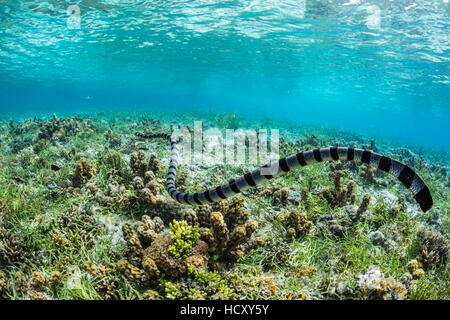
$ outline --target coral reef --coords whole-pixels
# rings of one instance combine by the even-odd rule
[[[163,231],[164,227],[163,221],[158,217],[152,219],[148,216],[144,215],[139,222],[136,223],[136,231],[140,241],[144,247],[149,246],[153,240],[155,240],[156,236]]]
[[[317,268],[312,266],[303,266],[293,271],[290,275],[296,277],[310,277],[317,273]]]
[[[77,116],[75,117],[58,119],[56,115],[54,114],[51,120],[42,123],[38,135],[38,139],[53,140],[57,140],[64,141],[71,137],[72,137],[79,133],[93,132],[98,128],[92,121],[83,119]]]
[[[170,225],[170,234],[173,244],[169,246],[168,251],[176,258],[182,257],[187,258],[190,254],[191,250],[195,245],[200,236],[198,228],[190,226],[186,221],[180,221],[174,220]]]
[[[8,288],[9,286],[7,276],[4,272],[0,270],[0,300],[7,299],[8,295]]]
[[[186,257],[176,258],[170,253],[170,248],[173,248],[174,242],[170,234],[164,234],[156,236],[156,238],[149,247],[144,250],[144,259],[150,259],[154,261],[159,270],[169,277],[176,278],[187,272],[187,265],[190,264],[200,267],[205,266],[209,260],[208,245],[201,240],[196,240]]]
[[[353,180],[350,180],[345,189],[343,186],[343,178],[344,172],[340,170],[334,171],[334,189],[327,188],[322,191],[321,195],[325,198],[327,202],[334,206],[342,207],[348,204],[353,204],[357,196],[353,193],[355,184]]]
[[[377,181],[375,177],[377,172],[377,168],[371,165],[366,164],[362,164],[364,165],[361,165],[361,176],[366,179],[366,181],[373,183],[376,183]]]
[[[244,202],[242,197],[236,197],[227,202],[218,202],[212,206],[212,210],[217,210],[210,213],[210,228],[204,228],[201,233],[201,239],[208,243],[216,260],[228,263],[233,263],[240,259],[245,253],[264,244],[264,240],[258,237],[251,239],[252,235],[259,226],[255,221],[247,222],[249,218],[249,213],[243,206]]]
[[[3,187],[0,191],[0,299],[245,299],[448,299],[449,177],[447,168],[450,158],[446,152],[435,153],[419,148],[406,149],[382,140],[376,142],[359,135],[310,127],[290,125],[279,141],[282,156],[328,145],[361,146],[382,152],[415,168],[431,188],[435,205],[429,214],[421,214],[406,190],[369,166],[345,161],[328,162],[283,175],[243,192],[241,196],[210,204],[189,206],[175,202],[165,190],[164,180],[170,155],[167,146],[157,140],[150,142],[135,138],[134,131],[170,132],[171,126],[181,123],[185,127],[192,119],[183,114],[159,116],[142,113],[112,113],[62,119],[13,121],[0,124],[0,179]],[[206,166],[194,163],[177,169],[177,188],[191,192],[209,188],[249,171],[254,165],[231,166],[223,165]],[[202,115],[205,128],[217,125],[213,115]],[[253,120],[247,123],[252,128],[257,125]]]
[[[359,220],[363,220],[363,216],[366,211],[367,211],[368,207],[369,203],[370,205],[371,196],[367,194],[367,195],[364,196],[362,201],[356,213],[356,219]]]
[[[95,163],[91,164],[84,158],[79,162],[77,162],[76,167],[74,172],[70,174],[71,178],[72,186],[76,188],[78,188],[82,186],[90,179],[95,175],[97,171],[97,167]]]
[[[150,157],[149,161],[145,160],[145,152],[141,150],[132,154],[130,158],[130,166],[135,176],[133,179],[133,184],[137,197],[137,202],[143,206],[147,215],[154,216],[158,216],[167,223],[174,219],[180,219],[188,208],[175,201],[169,196],[163,195],[162,192],[164,189],[164,181],[156,176],[162,167],[154,152]]]
[[[257,194],[258,197],[260,197],[272,199],[272,205],[275,206],[286,207],[291,204],[294,205],[298,205],[300,202],[300,196],[297,192],[286,187],[282,187],[276,183],[270,183],[257,189],[261,190]]]
[[[378,267],[371,267],[365,273],[358,276],[358,287],[363,299],[378,300],[405,300],[407,297],[407,290],[405,286],[401,283],[396,281],[392,278],[385,278],[383,274]]]
[[[176,278],[187,272],[187,265],[190,264],[198,267],[205,266],[209,260],[208,245],[204,242],[198,239],[200,235],[196,227],[191,227],[184,221],[178,221],[174,220],[171,224],[169,233],[162,234],[163,228],[162,220],[158,217],[151,219],[147,216],[143,216],[141,221],[136,223],[134,226],[128,223],[122,225],[123,236],[127,243],[127,249],[125,253],[127,260],[121,260],[118,267],[128,278],[141,283],[145,283],[152,279],[156,279],[161,272],[170,277]]]
[[[0,266],[5,265],[11,264],[15,262],[19,262],[23,261],[23,257],[24,251],[21,242],[17,238],[11,231],[6,229],[2,224],[0,219]]]
[[[420,227],[417,233],[417,239],[419,243],[420,249],[420,253],[422,257],[422,261],[425,269],[429,269],[435,266],[442,265],[446,265],[447,263],[449,248],[449,244],[447,240],[439,233],[430,229],[424,227]]]
[[[161,167],[156,154],[152,153],[148,162],[146,159],[145,153],[142,149],[138,152],[135,152],[131,155],[130,160],[130,166],[136,176],[143,178],[145,178],[147,172],[152,172],[154,176],[160,171]]]
[[[306,235],[312,231],[314,225],[312,221],[308,220],[307,215],[304,213],[294,209],[289,212],[289,213],[282,216],[282,221],[284,225],[287,229],[287,232],[290,237],[300,237]]]
[[[423,265],[423,264],[414,259],[408,263],[408,269],[414,280],[418,280],[419,279],[425,275],[425,271],[422,269]]]

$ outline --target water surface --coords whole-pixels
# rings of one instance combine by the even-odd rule
[[[182,111],[192,108],[235,113],[239,115],[288,119],[295,122],[335,127],[371,135],[388,137],[409,143],[450,150],[450,103],[450,27],[450,5],[447,0],[417,1],[300,0],[166,1],[14,1],[0,1],[0,107],[3,118],[32,116],[40,113],[93,111],[114,109],[133,110],[172,109]]]

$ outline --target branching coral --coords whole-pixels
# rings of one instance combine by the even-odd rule
[[[145,284],[149,281],[149,277],[144,270],[132,264],[128,261],[124,259],[117,261],[117,269],[129,280],[137,282],[141,284]]]
[[[183,206],[170,198],[165,196],[161,193],[164,188],[162,179],[156,178],[161,166],[155,154],[152,154],[148,163],[145,159],[145,154],[142,150],[137,153],[133,153],[130,159],[130,166],[135,176],[133,180],[133,184],[137,197],[137,202],[145,208],[143,211],[151,216],[159,216],[166,222],[181,218],[184,209]]]
[[[448,256],[449,249],[449,245],[447,239],[439,233],[430,229],[424,228],[426,227],[421,227],[417,233],[417,238],[420,247],[420,251],[425,269],[429,269],[435,266],[442,265],[446,265]]]
[[[138,176],[134,178],[133,183],[134,181],[134,187],[138,194],[138,197],[140,201],[149,207],[154,207],[161,204],[162,200],[160,194],[164,187],[159,179],[157,179],[152,171],[146,171],[143,177]]]
[[[211,227],[211,213],[214,211],[211,205],[205,204],[206,205],[201,205],[196,207],[196,221],[200,227],[209,228]]]
[[[171,299],[186,300],[186,299],[193,300],[203,300],[206,298],[217,300],[218,299],[235,299],[236,295],[232,289],[227,284],[216,271],[212,272],[209,272],[203,269],[196,268],[189,264],[187,274],[189,278],[189,281],[176,283],[166,280],[161,280],[161,283],[165,291],[167,298]]]
[[[59,271],[52,271],[51,275],[50,273],[49,283],[51,288],[53,289],[57,288],[60,284],[62,279],[62,275],[61,274]]]
[[[189,185],[189,170],[186,168],[179,167],[178,169],[177,178],[177,186],[178,190],[183,192],[186,191],[186,187]]]
[[[13,233],[9,230],[3,227],[0,220],[0,266],[23,261],[23,257],[24,251],[21,243]]]
[[[312,221],[308,220],[307,215],[304,213],[294,209],[287,214],[285,214],[282,218],[283,225],[287,228],[287,232],[290,237],[298,237],[303,236],[309,233],[312,229],[314,225]]]
[[[264,273],[263,270],[257,267],[243,272],[238,272],[232,271],[228,278],[231,284],[234,291],[236,292],[237,298],[241,299],[245,298],[252,297],[260,299],[267,299],[275,296],[281,285],[273,278],[273,274],[268,273]]]
[[[109,277],[107,277],[99,280],[95,286],[95,289],[100,296],[105,300],[114,300],[119,298],[118,293],[118,285],[116,281]]]
[[[385,278],[382,272],[376,267],[372,267],[364,274],[358,275],[358,286],[363,299],[388,300],[405,300],[407,297],[407,290],[405,286],[401,283],[396,281],[392,278]]]
[[[226,283],[216,271],[208,272],[205,270],[197,268],[191,265],[188,265],[188,274],[193,277],[194,280],[200,284],[205,295],[214,299],[235,299],[235,294],[233,291]]]
[[[146,247],[150,245],[152,241],[156,238],[157,234],[161,233],[164,227],[163,222],[158,216],[152,219],[148,216],[144,215],[139,222],[136,223],[135,228],[140,241],[143,247]]]
[[[92,194],[94,194],[95,198],[97,202],[103,205],[114,204],[121,208],[125,208],[129,205],[133,203],[135,199],[132,193],[128,190],[126,188],[123,184],[120,184],[116,181],[112,181],[114,182],[109,183],[106,193],[102,191],[97,189],[96,185],[89,185],[90,190]]]
[[[60,154],[64,159],[68,161],[72,160],[75,156],[77,152],[75,146],[71,146],[73,147],[68,151],[64,148],[62,149]],[[44,140],[40,140],[42,141],[38,144],[43,143]],[[39,153],[36,150],[34,151],[37,153]]]
[[[158,292],[157,292],[153,290],[146,290],[148,291],[144,292],[143,297],[144,300],[158,300],[159,295]]]
[[[101,232],[101,225],[92,217],[91,207],[80,207],[76,208],[71,208],[62,214],[58,220],[58,229],[54,229],[51,234],[51,237],[56,244],[61,247],[66,247],[70,245],[71,248],[91,248],[95,243],[95,236]]]
[[[168,247],[168,251],[176,258],[182,257],[187,258],[190,254],[191,249],[193,248],[200,236],[198,228],[188,225],[186,221],[180,221],[174,220],[170,225],[170,234],[172,239],[174,243]]]
[[[143,248],[137,232],[133,227],[132,225],[128,223],[124,223],[122,226],[122,231],[124,238],[128,245],[126,254],[129,260],[135,263],[138,263],[142,261]]]
[[[79,162],[77,162],[75,171],[71,173],[71,177],[72,185],[73,187],[78,188],[85,184],[85,183],[95,175],[97,171],[97,167],[95,163],[91,164],[84,158]]]
[[[306,209],[309,209],[310,205],[309,200],[308,190],[305,186],[301,191],[301,202],[302,206]]]
[[[40,272],[34,271],[29,282],[28,289],[28,294],[32,299],[37,300],[46,300],[47,298],[46,292],[47,288],[47,281],[44,276]]]
[[[299,268],[290,273],[290,276],[301,277],[310,277],[314,275],[317,271],[316,267],[312,266],[303,266]]]
[[[423,269],[422,270],[423,264],[414,259],[408,263],[408,269],[414,280],[420,279],[421,277],[425,275],[425,273]]]
[[[198,266],[205,266],[209,258],[208,249],[208,245],[204,242],[200,240],[197,240],[190,250],[190,252],[186,259],[185,257],[175,258],[170,252],[170,248],[175,244],[170,234],[164,234],[162,235],[158,235],[152,243],[144,252],[144,259],[150,259],[154,261],[159,270],[168,276],[174,278],[186,273],[188,263]]]
[[[367,195],[364,196],[362,201],[358,209],[357,208],[356,217],[354,217],[358,220],[363,220],[363,216],[366,211],[367,211],[368,207],[369,203],[370,205],[371,196],[367,194]]]
[[[18,294],[22,295],[27,293],[27,289],[28,287],[26,278],[22,270],[18,270],[14,275],[14,286],[17,293]]]
[[[8,296],[9,286],[8,280],[6,274],[2,271],[0,271],[0,300],[5,299],[7,299]]]
[[[151,171],[154,175],[158,174],[159,170],[161,169],[161,165],[159,162],[155,153],[151,154],[150,160],[147,162],[144,151],[141,150],[132,154],[130,158],[130,165],[132,170],[135,175],[141,177],[145,177],[146,172]]]
[[[92,132],[98,128],[91,120],[85,120],[80,117],[75,117],[58,119],[55,114],[50,121],[42,122],[40,128],[38,135],[38,139],[44,139],[48,140],[57,138],[58,140],[65,141],[67,138],[72,137],[81,132]]]
[[[265,185],[261,188],[262,190],[257,193],[258,197],[271,198],[273,206],[286,206],[290,204],[298,205],[300,203],[299,198],[300,198],[298,193],[288,189],[287,187],[280,187],[279,184],[273,183]]]
[[[327,188],[322,191],[322,195],[331,205],[335,206],[342,207],[348,204],[353,204],[357,196],[353,193],[355,184],[353,180],[350,180],[346,188],[343,187],[343,171],[338,170],[334,172],[334,189]]]
[[[146,217],[134,227],[130,223],[125,223],[122,227],[123,234],[128,246],[126,253],[128,260],[123,259],[117,262],[117,268],[125,277],[133,281],[143,284],[156,280],[159,276],[160,272],[154,260],[144,254],[144,249],[141,242],[140,237],[145,241],[143,242],[156,240],[156,232],[159,228],[158,223]]]
[[[134,225],[126,223],[122,226],[124,237],[128,245],[125,253],[127,260],[122,261],[119,266],[122,273],[131,279],[143,283],[152,279],[156,279],[161,272],[170,277],[175,278],[182,274],[186,273],[186,266],[188,263],[196,266],[205,266],[209,259],[208,246],[205,242],[198,240],[199,236],[198,228],[190,226],[184,221],[173,221],[169,233],[161,234],[163,227],[163,221],[158,217],[151,219],[147,216],[143,216],[142,220]]]
[[[264,244],[264,240],[258,237],[252,240],[251,236],[258,227],[256,221],[248,222],[249,217],[249,213],[243,206],[243,198],[237,197],[228,202],[220,202],[212,206],[213,210],[221,209],[218,211],[211,212],[210,221],[211,228],[203,230],[201,238],[207,242],[216,258],[224,262],[228,262],[233,263],[240,259],[245,253]]]

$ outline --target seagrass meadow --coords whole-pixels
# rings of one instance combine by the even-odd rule
[[[450,269],[448,263],[450,228],[449,153],[425,147],[409,146],[387,139],[360,135],[335,129],[247,118],[233,114],[208,112],[103,112],[3,121],[0,131],[0,299],[317,299],[450,299]],[[433,196],[434,207],[426,213],[422,212],[406,188],[394,177],[364,164],[344,161],[321,163],[291,171],[229,199],[206,205],[186,205],[174,201],[164,187],[171,151],[169,145],[159,140],[148,141],[135,136],[135,132],[171,133],[172,127],[189,128],[199,119],[205,128],[255,128],[280,128],[280,157],[306,150],[328,146],[355,146],[387,155],[410,166],[425,180]],[[194,192],[217,186],[258,166],[196,163],[178,166],[176,186],[184,192]]]
[[[0,300],[165,300],[152,304],[183,317],[176,305],[189,309],[187,300],[245,300],[277,300],[276,305],[290,304],[278,300],[449,300],[450,174],[450,1],[444,0],[59,0],[0,0]],[[279,141],[279,150],[270,143],[270,161],[260,153],[266,150],[264,142]],[[183,161],[183,151],[191,150],[192,162]],[[196,144],[197,126],[202,127],[201,144]],[[229,163],[228,150],[235,151],[236,163]],[[266,174],[272,160],[278,171]],[[230,303],[207,301],[208,307]],[[157,314],[148,301],[143,307]],[[304,313],[303,307],[297,302],[293,306]]]

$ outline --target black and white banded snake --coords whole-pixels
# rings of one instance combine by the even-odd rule
[[[413,170],[403,163],[377,153],[367,150],[357,148],[339,147],[332,147],[322,148],[300,152],[294,155],[282,158],[269,165],[254,170],[244,175],[230,181],[220,186],[202,192],[190,193],[184,193],[177,190],[175,186],[175,178],[178,161],[178,153],[177,142],[171,135],[162,133],[154,134],[148,134],[136,133],[137,137],[149,139],[161,138],[170,141],[172,148],[172,153],[166,181],[166,188],[172,198],[179,202],[192,205],[196,204],[200,205],[215,202],[232,196],[264,182],[272,178],[297,168],[324,161],[333,161],[342,160],[357,161],[374,166],[383,171],[391,174],[401,181],[404,186],[409,190],[423,212],[426,212],[432,208],[433,204],[433,200],[429,189],[422,179]],[[262,172],[263,168],[267,168],[270,166],[277,169],[269,175]]]

